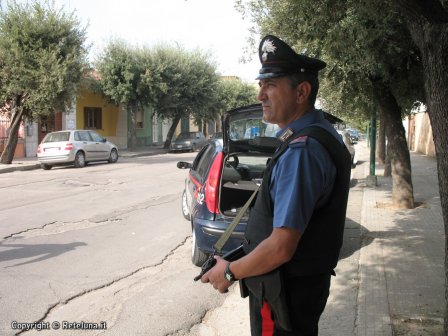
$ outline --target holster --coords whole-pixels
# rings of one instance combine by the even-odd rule
[[[288,331],[292,331],[292,328],[283,280],[283,272],[281,268],[278,268],[270,272],[259,276],[246,278],[239,281],[241,295],[243,298],[248,296],[250,291],[262,304],[265,300],[270,305],[276,327]]]

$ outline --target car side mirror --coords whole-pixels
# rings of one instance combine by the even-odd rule
[[[182,169],[188,169],[192,168],[192,164],[187,162],[181,161],[177,163],[177,168]]]

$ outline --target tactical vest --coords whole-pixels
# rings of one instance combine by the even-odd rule
[[[254,206],[251,210],[245,234],[246,242],[244,249],[246,253],[251,252],[260,242],[269,237],[273,229],[273,206],[271,198],[269,185],[273,168],[280,157],[285,151],[292,140],[302,136],[308,136],[315,139],[326,148],[334,163],[337,171],[333,188],[326,204],[319,209],[314,211],[308,225],[299,242],[293,258],[283,266],[286,276],[299,276],[319,274],[333,270],[337,265],[339,254],[342,244],[349,188],[351,165],[351,159],[347,148],[326,130],[318,126],[310,126],[296,133],[281,144],[269,163],[264,174],[262,184]]]

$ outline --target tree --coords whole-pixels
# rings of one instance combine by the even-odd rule
[[[0,12],[0,103],[6,107],[11,121],[10,131],[4,151],[0,158],[0,162],[8,164],[12,162],[18,138],[18,130],[24,119],[33,120],[39,116],[53,114],[56,110],[63,111],[73,102],[79,82],[86,67],[86,50],[84,43],[86,39],[85,28],[81,27],[73,13],[67,14],[57,9],[50,3],[41,4],[37,2],[20,5],[13,1],[8,4],[7,8]]]
[[[142,109],[146,106],[153,104],[155,100],[154,94],[152,90],[153,85],[148,80],[148,73],[154,74],[151,70],[151,62],[150,55],[145,49],[141,49],[127,45],[125,41],[115,40],[108,44],[100,57],[96,60],[96,67],[100,76],[100,86],[105,96],[113,103],[117,105],[122,104],[130,114],[131,119],[130,128],[130,148],[135,151],[136,145],[136,129],[137,121],[136,117],[138,109]]]
[[[218,93],[218,101],[221,114],[231,109],[241,106],[252,104],[257,102],[257,88],[252,84],[243,82],[238,78],[227,78],[223,77],[219,82]]]
[[[169,148],[173,136],[176,128],[182,116],[192,116],[198,121],[202,120],[204,116],[209,114],[213,115],[213,105],[215,101],[218,78],[216,71],[216,67],[210,60],[209,56],[199,50],[187,51],[179,46],[174,47],[159,45],[152,52],[153,65],[159,81],[157,87],[155,108],[157,115],[165,119],[171,119],[172,123],[165,142],[164,147]]]
[[[438,170],[439,189],[445,230],[445,263],[446,285],[445,296],[446,300],[444,326],[444,334],[448,334],[448,208],[448,109],[448,6],[445,1],[431,0],[426,1],[416,0],[396,0],[398,5],[406,19],[406,23],[412,37],[420,52],[424,69],[424,80],[427,106],[433,132]]]
[[[402,24],[402,19],[395,8],[389,4],[376,0],[370,2],[321,0],[316,1],[306,0],[299,1],[287,0],[277,1],[271,0],[253,1],[239,4],[245,13],[249,13],[261,33],[274,33],[286,40],[296,49],[309,55],[323,58],[328,64],[323,74],[321,94],[323,98],[324,107],[329,108],[331,112],[341,116],[360,114],[365,118],[374,111],[379,110],[387,124],[387,138],[390,143],[393,190],[392,200],[395,206],[402,208],[412,208],[414,203],[410,161],[404,130],[401,120],[404,112],[411,109],[414,101],[423,99],[421,64],[418,51],[409,34]]]
[[[257,103],[257,90],[253,84],[247,83],[236,77],[221,77],[217,85],[215,101],[212,108],[213,114],[212,116],[207,116],[208,120],[216,120],[220,125],[220,118],[225,112],[237,107]]]

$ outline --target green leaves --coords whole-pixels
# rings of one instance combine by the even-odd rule
[[[152,48],[140,48],[131,46],[122,41],[111,41],[96,63],[100,76],[100,82],[104,94],[117,104],[123,104],[127,106],[153,106],[157,114],[163,118],[174,118],[179,115],[192,115],[197,122],[214,119],[223,111],[236,106],[255,101],[255,88],[238,80],[221,80],[210,55],[198,49],[190,51],[185,49],[178,45],[158,45]]]
[[[327,62],[327,68],[321,73],[321,97],[326,108],[338,115],[354,119],[363,117],[363,113],[369,113],[375,104],[372,93],[371,78],[377,78],[389,85],[404,109],[412,107],[412,100],[423,100],[423,81],[421,76],[422,66],[417,57],[419,53],[393,2],[388,0],[375,0],[369,1],[347,0],[248,0],[239,2],[240,8],[246,15],[250,15],[259,32],[263,35],[270,33],[278,36],[293,46],[295,50],[311,56],[317,56]]]
[[[73,101],[77,86],[86,67],[85,29],[81,27],[73,14],[66,14],[56,8],[50,3],[41,4],[37,2],[21,5],[11,1],[6,9],[0,13],[0,101],[7,102],[13,100],[19,96],[26,97],[22,101],[26,117],[32,118],[40,114],[47,114],[56,109],[62,110]]]

